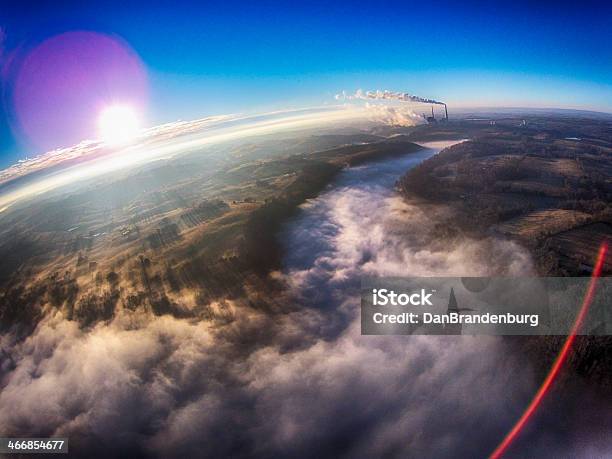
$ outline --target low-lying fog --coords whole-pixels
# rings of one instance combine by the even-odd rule
[[[495,337],[360,336],[358,290],[362,274],[411,276],[504,274],[515,275],[532,272],[528,253],[509,241],[456,239],[441,242],[432,237],[433,214],[403,200],[393,190],[394,181],[409,168],[438,150],[426,150],[414,155],[346,170],[321,196],[304,205],[298,216],[287,225],[283,237],[287,252],[285,270],[275,275],[287,280],[300,306],[293,312],[274,316],[233,304],[234,320],[224,325],[162,317],[139,317],[122,313],[109,324],[99,324],[91,330],[82,330],[59,315],[44,320],[31,337],[11,348],[9,335],[3,337],[2,347],[11,351],[3,359],[0,401],[0,432],[25,436],[69,436],[73,453],[86,446],[102,458],[118,454],[189,457],[261,456],[266,457],[482,457],[489,454],[534,394],[536,382],[525,356],[510,354],[503,339]],[[577,456],[570,447],[545,441],[533,450]]]

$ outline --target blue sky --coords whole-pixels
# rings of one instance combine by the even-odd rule
[[[122,38],[145,64],[150,86],[146,115],[147,125],[214,114],[273,109],[333,102],[333,94],[341,90],[382,89],[405,91],[459,105],[571,107],[612,112],[612,35],[609,22],[612,10],[605,2],[539,2],[535,4],[516,2],[332,2],[214,2],[100,2],[99,6],[82,2],[21,2],[4,7],[0,15],[3,69],[13,51],[23,53],[50,37],[70,30],[92,30]],[[1,80],[3,101],[0,117],[0,167],[22,157],[39,153],[45,148],[67,146],[78,137],[94,137],[94,132],[76,132],[69,138],[59,138],[46,145],[33,145],[14,120],[11,73],[3,70]]]

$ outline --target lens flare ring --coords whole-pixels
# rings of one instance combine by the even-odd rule
[[[600,247],[595,265],[588,288],[580,309],[570,332],[563,346],[544,381],[536,393],[534,397],[522,415],[512,428],[506,435],[489,457],[489,459],[500,459],[520,433],[539,407],[544,397],[549,391],[569,356],[576,336],[580,329],[588,312],[589,307],[593,299],[597,280],[600,276],[607,252],[609,243],[605,242]]]

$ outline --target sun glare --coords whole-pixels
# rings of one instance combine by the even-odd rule
[[[124,105],[115,105],[105,108],[100,114],[98,123],[100,137],[105,143],[114,145],[124,143],[134,138],[138,133],[140,126],[138,115],[132,107]]]

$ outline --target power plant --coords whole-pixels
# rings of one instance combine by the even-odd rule
[[[385,90],[383,91],[364,91],[359,89],[353,94],[348,94],[344,91],[335,95],[335,100],[396,100],[402,102],[426,104],[431,104],[431,116],[427,116],[424,112],[421,116],[430,124],[448,121],[448,111],[446,103],[433,99],[425,98],[407,93],[403,92],[397,92]],[[443,105],[445,110],[444,117],[439,119],[436,119],[433,105]]]
[[[431,107],[431,116],[427,116],[424,114],[422,115],[425,120],[430,124],[437,123],[438,119],[435,118],[434,109],[433,104]],[[448,121],[448,114],[447,105],[444,103],[440,103],[440,105],[444,105],[445,113],[445,117],[439,120],[439,121],[444,122]]]

